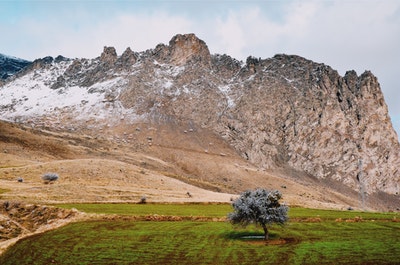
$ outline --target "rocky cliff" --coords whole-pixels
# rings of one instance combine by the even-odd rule
[[[400,156],[400,149],[377,78],[369,70],[360,75],[350,70],[343,77],[329,66],[311,61],[298,56],[281,54],[265,59],[250,57],[244,63],[225,55],[211,55],[206,44],[193,34],[174,36],[168,45],[160,44],[156,48],[141,52],[134,52],[129,48],[119,57],[113,47],[105,47],[100,57],[93,59],[69,59],[61,57],[37,60],[24,74],[0,87],[0,114],[5,119],[69,130],[77,130],[83,126],[95,130],[120,124],[133,124],[144,121],[159,123],[185,124],[192,129],[205,128],[212,130],[234,147],[242,157],[260,168],[271,169],[285,169],[294,179],[301,174],[334,185],[343,185],[355,190],[370,194],[382,192],[397,195],[400,191]]]

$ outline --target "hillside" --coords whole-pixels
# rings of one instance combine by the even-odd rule
[[[8,189],[14,190],[17,174],[37,184],[28,188],[38,191],[43,188],[38,176],[46,171],[56,171],[63,176],[57,185],[45,187],[46,195],[38,201],[86,200],[91,201],[135,201],[146,192],[155,200],[191,200],[186,193],[192,186],[180,186],[184,183],[218,192],[235,193],[258,186],[281,189],[290,203],[319,207],[360,207],[360,197],[367,198],[364,206],[374,209],[395,209],[399,204],[399,146],[377,78],[368,70],[359,76],[351,70],[343,77],[328,66],[293,55],[279,55],[266,59],[251,57],[244,64],[226,55],[211,55],[205,43],[192,34],[174,36],[168,45],[160,44],[156,48],[142,52],[134,52],[129,48],[119,56],[113,47],[105,47],[100,57],[93,59],[70,59],[62,57],[38,59],[15,78],[0,86],[0,116],[4,119],[36,130],[22,129],[6,123],[0,125],[26,133],[17,138],[1,136],[3,146],[12,146],[1,161],[7,161],[1,171],[0,179]],[[85,188],[85,198],[76,197],[76,187]],[[177,179],[183,181],[163,189],[163,185]],[[2,195],[18,198],[17,192],[7,192]],[[159,189],[168,194],[163,197]],[[34,199],[29,193],[23,196]]]
[[[262,186],[273,189],[285,189],[285,200],[292,205],[305,205],[322,208],[339,208],[357,204],[356,200],[348,198],[332,190],[328,192],[314,187],[309,183],[300,184],[277,176],[271,172],[261,171],[244,161],[225,143],[212,135],[201,135],[214,143],[208,152],[202,151],[196,142],[191,142],[191,148],[186,147],[184,133],[165,134],[161,141],[166,140],[165,136],[182,138],[181,144],[174,146],[165,146],[156,142],[146,150],[139,150],[126,143],[119,143],[91,138],[87,135],[59,133],[31,130],[7,123],[1,122],[1,134],[0,145],[2,149],[0,171],[1,177],[0,181],[3,192],[0,199],[11,201],[25,201],[31,203],[90,202],[139,202],[141,197],[145,196],[149,202],[228,202],[239,192],[247,188]],[[57,172],[61,179],[53,184],[45,184],[40,177],[46,172]],[[147,133],[138,132],[138,141],[146,142],[148,133],[154,131],[154,126],[148,130],[143,123],[142,127]],[[17,178],[22,178],[24,182],[18,182]],[[308,202],[303,202],[304,197],[308,198]]]

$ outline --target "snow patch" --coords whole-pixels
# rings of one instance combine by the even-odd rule
[[[219,86],[218,88],[219,90],[226,98],[228,106],[226,107],[231,108],[235,107],[235,103],[234,99],[230,96],[231,91],[231,87],[230,85],[227,85],[223,86]]]
[[[294,81],[294,80],[287,78],[283,76],[282,77],[289,83],[295,82]]]
[[[171,80],[166,80],[166,81],[163,86],[165,89],[168,89],[172,87],[173,83]]]
[[[72,117],[79,120],[100,119],[111,119],[125,115],[129,115],[133,117],[134,113],[125,109],[117,99],[122,89],[128,81],[122,77],[119,77],[99,83],[97,83],[90,87],[73,86],[69,87],[63,87],[56,89],[50,88],[60,75],[61,76],[72,62],[63,62],[53,64],[48,68],[35,70],[28,74],[11,82],[0,88],[0,115],[2,119],[11,120],[21,120],[34,119],[43,116],[57,116],[61,114]]]

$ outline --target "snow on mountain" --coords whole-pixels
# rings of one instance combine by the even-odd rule
[[[43,68],[36,69],[17,79],[5,84],[0,90],[0,110],[2,119],[18,121],[34,120],[43,117],[50,118],[57,121],[58,125],[62,125],[61,121],[56,117],[64,117],[73,118],[77,120],[86,121],[91,119],[112,121],[116,116],[117,118],[130,112],[118,102],[110,102],[106,99],[107,93],[119,93],[119,90],[126,85],[127,80],[121,77],[115,77],[111,79],[96,83],[88,87],[75,85],[52,89],[52,85],[56,82],[58,77],[69,68],[74,61],[53,62]]]
[[[108,126],[121,120],[128,122],[134,122],[148,115],[148,113],[140,114],[137,108],[125,107],[119,97],[130,85],[135,76],[141,78],[140,82],[153,90],[155,94],[175,97],[181,95],[181,90],[174,85],[174,78],[185,70],[185,66],[174,66],[153,60],[144,59],[133,64],[124,64],[124,55],[120,56],[120,68],[116,69],[114,63],[117,59],[110,59],[110,48],[106,46],[102,57],[93,59],[69,59],[60,56],[56,58],[48,57],[34,61],[25,74],[0,86],[0,115],[3,120],[22,122],[32,125],[45,125],[60,129],[74,129],[90,122],[96,127]],[[147,71],[149,67],[154,68],[153,77],[143,77],[142,73]]]
[[[29,61],[19,58],[12,56],[7,55],[0,53],[0,63],[3,63],[7,61],[13,61],[23,63],[29,62]]]
[[[22,69],[32,63],[26,60],[11,56],[5,55],[0,53],[0,80],[5,79],[13,75],[18,72]]]

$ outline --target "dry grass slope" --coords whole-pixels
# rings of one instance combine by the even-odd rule
[[[224,141],[213,133],[203,129],[190,130],[185,126],[145,123],[93,132],[57,132],[30,129],[0,121],[0,186],[7,191],[0,195],[2,200],[15,200],[34,203],[83,202],[137,202],[144,195],[148,201],[173,202],[203,202],[207,201],[226,202],[243,190],[259,187],[279,189],[283,192],[285,201],[292,205],[322,208],[345,208],[349,205],[357,205],[357,198],[352,194],[342,194],[328,189],[316,181],[290,171],[272,172],[258,169],[243,159]],[[61,177],[53,184],[44,184],[40,176],[47,172],[57,172]],[[24,182],[18,182],[17,178],[22,178]],[[193,196],[188,196],[187,191]]]

